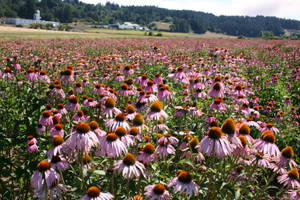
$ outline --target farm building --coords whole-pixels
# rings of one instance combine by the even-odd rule
[[[14,18],[4,18],[2,21],[2,23],[6,24],[21,25],[29,25],[35,23],[44,24],[44,25],[48,24],[52,24],[55,28],[56,27],[60,24],[59,22],[49,21],[41,20],[40,12],[38,9],[34,15],[33,14],[33,19]]]
[[[124,24],[120,24],[118,23],[114,24],[110,24],[107,26],[111,29],[117,29],[126,30],[124,29],[133,30],[143,30],[147,31],[150,30],[146,27],[141,27],[141,26],[137,24],[133,24],[130,22],[124,22]]]

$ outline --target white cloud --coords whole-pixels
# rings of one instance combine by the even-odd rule
[[[193,10],[206,12],[211,13],[218,15],[245,15],[254,16],[258,15],[271,16],[296,19],[300,20],[300,0],[80,0],[84,2],[96,4],[99,3],[104,4],[109,1],[121,5],[152,5],[165,8],[183,10],[181,9],[189,10]]]

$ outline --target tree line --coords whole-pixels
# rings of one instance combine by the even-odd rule
[[[300,21],[288,19],[283,19],[275,17],[255,16],[257,17],[241,16],[216,16],[212,14],[197,11],[185,10],[172,10],[150,6],[120,6],[109,2],[104,5],[100,4],[95,5],[84,3],[78,0],[0,0],[0,17],[18,17],[31,19],[34,13],[38,8],[41,12],[41,16],[43,20],[56,21],[63,23],[67,23],[79,21],[83,21],[92,23],[96,25],[104,24],[121,23],[128,21],[136,23],[145,26],[151,26],[152,21],[161,21],[171,23],[170,31],[177,32],[189,32],[202,33],[209,31],[228,34],[229,35],[255,37],[261,36],[262,31],[268,31],[273,33],[274,35],[279,36],[283,34],[285,29],[300,29]]]

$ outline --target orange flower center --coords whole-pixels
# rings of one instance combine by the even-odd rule
[[[76,96],[73,96],[69,97],[69,102],[73,104],[77,104],[79,102],[79,98]]]
[[[208,134],[209,138],[214,139],[214,140],[219,139],[224,135],[221,130],[220,128],[216,127],[212,127],[208,132]]]
[[[44,172],[50,169],[51,165],[48,161],[44,160],[42,161],[40,161],[37,166],[37,168],[40,172]]]
[[[113,98],[109,97],[109,99],[108,97],[105,103],[105,107],[110,108],[114,108],[116,104],[115,100]]]
[[[195,148],[199,143],[199,140],[196,138],[194,138],[190,140],[189,143],[190,147],[191,147],[193,152],[197,152]]]
[[[110,142],[116,141],[118,138],[118,136],[114,133],[110,132],[112,133],[108,133],[106,136],[106,140]]]
[[[242,135],[241,134],[238,138],[240,139],[241,143],[243,146],[244,147],[246,147],[248,143],[248,141],[246,137]]]
[[[226,119],[222,126],[222,131],[227,134],[229,135],[233,135],[234,134],[236,130],[236,126],[234,120],[230,118]]]
[[[191,182],[192,181],[192,177],[189,172],[185,171],[181,171],[178,176],[178,180],[183,183],[187,184]]]
[[[137,136],[139,133],[139,131],[136,127],[132,127],[129,132],[130,135]]]
[[[239,91],[242,90],[242,85],[239,84],[234,88]]]
[[[99,127],[98,123],[95,121],[91,121],[90,124],[89,124],[91,129],[94,130],[98,129]]]
[[[219,91],[221,88],[221,86],[219,82],[217,82],[213,85],[213,89]]]
[[[263,140],[267,142],[274,143],[276,141],[276,137],[272,132],[269,132],[261,134],[263,135]]]
[[[91,198],[95,198],[99,196],[100,194],[100,189],[98,187],[94,186],[93,186],[89,188],[87,192],[87,195]]]
[[[131,166],[135,164],[136,163],[136,159],[134,155],[130,153],[127,153],[123,159],[123,163],[128,166]]]
[[[127,112],[130,114],[134,113],[135,111],[136,113],[136,109],[133,105],[129,105],[127,108]]]
[[[288,170],[288,175],[290,178],[298,180],[299,178],[299,173],[297,169],[298,168],[295,168],[291,169],[289,172]]]
[[[81,117],[85,114],[84,113],[82,110],[79,110],[77,113],[78,116]]]
[[[56,124],[55,127],[56,130],[59,131],[63,129],[63,126],[60,124]]]
[[[126,135],[127,133],[126,129],[123,127],[119,127],[115,130],[115,134],[119,136],[117,137],[122,137]]]
[[[42,114],[44,118],[49,118],[51,115],[50,111],[46,110],[42,113]]]
[[[136,126],[140,126],[144,124],[144,119],[141,113],[137,113],[134,118],[133,121],[133,125]]]
[[[163,108],[163,107],[162,103],[158,100],[155,101],[151,104],[150,109],[152,112],[160,112]]]
[[[129,90],[130,89],[128,85],[125,83],[123,83],[121,87],[122,90]]]
[[[240,134],[245,135],[249,135],[250,133],[250,129],[248,125],[246,124],[244,124],[240,127],[239,132]]]
[[[214,100],[214,103],[218,105],[223,101],[219,98],[218,98]]]
[[[153,144],[149,143],[148,143],[144,146],[143,151],[147,154],[153,154],[155,150],[155,146]]]
[[[166,189],[164,185],[162,184],[156,184],[153,189],[153,192],[157,195],[162,195],[164,193]]]
[[[235,171],[239,174],[243,171],[247,169],[246,168],[242,166],[238,166]]]
[[[82,159],[84,164],[87,164],[91,162],[92,160],[92,159],[88,154],[84,154]]]
[[[52,142],[53,146],[57,146],[62,144],[64,141],[64,139],[59,135],[55,135],[54,137],[53,135]]]
[[[84,122],[79,123],[81,124],[76,125],[76,131],[81,134],[84,134],[89,132],[90,131],[90,127],[89,124],[88,124]]]
[[[121,122],[125,121],[126,117],[126,114],[124,113],[120,113],[116,115],[115,120],[119,122]]]
[[[292,147],[290,146],[288,146],[284,148],[281,153],[282,153],[282,156],[286,157],[284,158],[289,158],[289,159],[293,157],[294,157],[294,151]]]

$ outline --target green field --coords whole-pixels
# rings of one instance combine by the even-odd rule
[[[71,32],[57,31],[53,31],[34,29],[22,28],[18,28],[11,26],[0,26],[0,39],[44,39],[67,38],[86,38],[91,39],[114,38],[139,38],[137,37],[146,38],[155,38],[153,37],[160,38],[156,36],[144,36],[145,31],[132,30],[120,30],[98,29],[87,29],[82,32]],[[188,33],[182,33],[160,32],[164,35],[162,37],[190,38],[227,38],[232,36],[226,36],[226,35],[211,33],[200,34]],[[153,31],[153,34],[156,35],[158,32]]]

